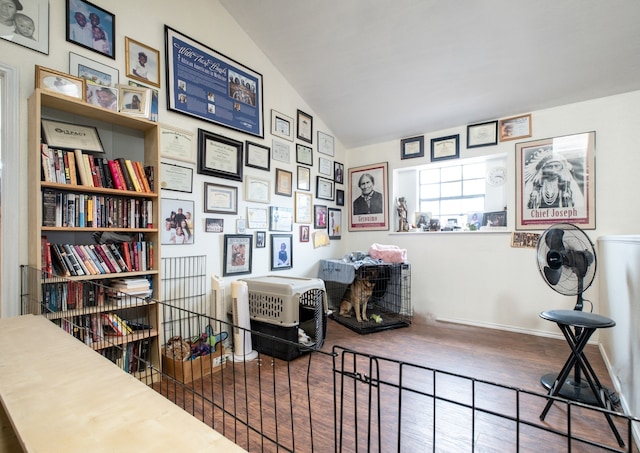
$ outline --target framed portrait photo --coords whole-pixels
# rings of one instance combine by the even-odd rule
[[[149,119],[151,108],[151,89],[142,87],[117,84],[118,96],[119,112],[133,116],[145,118]]]
[[[476,124],[467,126],[467,148],[472,148],[496,145],[498,142],[498,121],[492,121],[488,122]]]
[[[500,132],[500,141],[507,141],[531,137],[532,133],[531,114],[523,115],[500,120],[499,126]]]
[[[249,274],[251,273],[252,265],[252,244],[253,236],[242,234],[224,234],[223,276]]]
[[[75,44],[113,59],[116,58],[114,41],[115,33],[115,15],[85,0],[66,0],[66,40]]]
[[[87,83],[111,87],[115,87],[119,82],[119,71],[116,69],[93,60],[75,53],[69,51],[69,73],[78,77],[85,79]]]
[[[238,188],[234,186],[229,186],[205,182],[204,185],[204,211],[209,213],[237,214],[238,210],[237,206],[238,192]]]
[[[344,164],[334,161],[334,181],[338,184],[343,184],[344,182]]]
[[[455,159],[459,157],[459,134],[449,136],[431,139],[431,161],[434,161],[450,159]]]
[[[389,230],[388,215],[388,162],[373,164],[348,169],[348,184],[350,196],[350,204],[348,225],[350,231]]]
[[[86,88],[85,99],[87,103],[114,111],[118,112],[118,105],[119,89],[116,87],[112,87],[96,85],[92,83],[86,83]]]
[[[293,264],[293,240],[291,234],[271,234],[271,270],[280,270],[291,269]]]
[[[3,18],[3,22],[13,22],[10,26],[12,31],[8,33],[0,33],[0,38],[47,55],[49,54],[49,0],[24,0],[16,3],[20,5],[19,10],[14,2],[7,3],[14,3],[13,18]]]
[[[129,80],[128,85],[142,88],[149,89],[150,105],[150,111],[148,117],[151,121],[158,122],[159,118],[159,90],[154,88],[150,88],[133,80]]]
[[[159,51],[148,46],[129,37],[125,37],[126,73],[127,77],[158,87],[160,87],[160,55]]]
[[[292,197],[292,172],[278,168],[276,168],[276,181],[275,194],[285,196]]]
[[[36,64],[35,69],[35,82],[36,88],[60,94],[74,98],[84,100],[85,96],[85,80],[81,78],[40,66]]]
[[[328,224],[327,224],[329,239],[341,239],[342,225],[342,210],[334,208],[328,208]]]
[[[203,130],[198,128],[198,173],[201,174],[239,181],[243,181],[243,143],[239,141]]]
[[[415,158],[424,156],[424,136],[419,136],[417,137],[407,138],[401,140],[401,159]]]
[[[161,243],[164,245],[185,245],[194,243],[194,223],[195,225],[194,214],[195,202],[192,200],[186,200],[162,198],[161,203]]]
[[[310,234],[310,229],[309,225],[301,225],[300,228],[300,242],[309,242]]]
[[[314,229],[327,229],[327,209],[328,209],[326,205],[314,205]]]
[[[289,141],[294,141],[294,127],[293,118],[292,118],[277,111],[272,109],[271,112],[271,131],[272,135],[285,139]]]
[[[256,240],[255,247],[258,248],[265,248],[266,246],[266,231],[256,231]]]
[[[246,155],[245,165],[249,167],[256,168],[265,171],[270,171],[270,153],[271,149],[269,147],[251,142],[246,140],[245,144],[246,146],[246,150],[245,157]]]
[[[311,143],[313,142],[313,117],[310,115],[300,110],[297,110],[297,138],[306,142]]]
[[[555,223],[562,222],[572,223],[584,229],[595,229],[595,131],[577,134],[550,138],[516,144],[516,230],[543,230]]]
[[[345,200],[345,194],[344,190],[338,189],[336,189],[336,205],[339,206],[344,206]]]

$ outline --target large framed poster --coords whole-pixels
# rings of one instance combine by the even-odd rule
[[[264,138],[263,110],[262,75],[199,42],[192,39],[165,25],[165,44],[167,71],[167,109],[178,112],[245,133]]]
[[[566,222],[574,224],[584,229],[595,229],[595,131],[520,143],[516,143],[516,230],[541,230],[559,222]]]
[[[349,231],[388,230],[388,193],[387,176],[388,166],[387,162],[375,164],[348,169],[349,177],[348,181],[351,206],[349,217]]]

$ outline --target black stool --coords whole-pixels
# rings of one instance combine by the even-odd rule
[[[542,385],[549,390],[548,396],[560,396],[564,398],[600,407],[609,410],[613,409],[609,391],[602,386],[583,351],[593,333],[599,328],[607,328],[615,326],[615,321],[609,318],[597,314],[575,310],[550,310],[541,313],[540,317],[546,320],[556,322],[568,343],[571,349],[571,353],[559,374],[547,374],[541,378]],[[620,446],[624,446],[624,442],[608,413],[604,414]],[[553,404],[554,399],[549,399],[540,417],[543,421]],[[573,379],[568,378],[573,367],[575,371]],[[582,380],[581,375],[585,375],[586,385]]]

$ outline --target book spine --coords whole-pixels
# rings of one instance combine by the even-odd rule
[[[86,275],[97,275],[97,271],[96,271],[92,261],[86,254],[84,250],[81,245],[72,245],[76,252],[76,255],[80,258],[80,262],[83,267],[83,270],[85,270]]]
[[[63,162],[64,166],[65,182],[67,184],[71,184],[71,180],[69,163],[68,156],[69,153],[65,151],[62,151]]]
[[[49,226],[53,227],[56,226],[56,193],[52,190],[48,189],[44,189],[42,197],[42,226]]]
[[[84,170],[85,171],[87,184],[86,185],[90,187],[94,187],[94,181],[88,154],[83,153],[82,155]]]
[[[70,272],[64,259],[62,253],[57,244],[50,244],[50,246],[52,257],[52,263],[57,274],[57,275],[61,276],[66,277],[70,276]]]
[[[65,184],[64,183],[66,182],[64,170],[64,163],[63,159],[62,152],[61,150],[56,150],[55,153],[56,158],[55,162],[56,174],[56,182]]]
[[[128,269],[131,272],[135,270],[132,265],[131,255],[130,248],[130,244],[127,242],[121,243],[122,251],[121,255],[122,254]]]
[[[136,162],[133,162],[136,168],[137,173],[142,183],[144,189],[143,191],[147,193],[151,193],[152,191],[150,187],[149,183],[147,179],[143,164],[138,161],[134,161]]]
[[[52,153],[47,144],[43,143],[41,145],[41,150],[42,180],[46,182],[56,182],[54,174],[55,170],[55,166],[51,165],[53,164]]]
[[[113,188],[120,190],[123,190],[124,188],[122,181],[118,172],[118,163],[114,160],[108,160],[107,163],[108,164],[113,183]]]
[[[94,188],[95,187],[101,187],[101,185],[98,176],[94,159],[94,156],[90,154],[86,154],[88,162],[88,165],[93,183]]]
[[[68,161],[70,180],[70,184],[77,185],[78,185],[77,169],[76,166],[75,156],[74,152],[70,151],[66,153],[68,157]]]
[[[70,248],[77,260],[85,275],[94,275],[92,269],[88,267],[86,263],[86,259],[80,248],[76,245],[70,245]]]
[[[155,192],[155,170],[153,166],[145,166],[144,168],[145,174],[151,190],[151,192]]]
[[[132,162],[129,158],[124,160],[126,168],[126,169],[132,182],[135,191],[138,192],[142,192],[142,188],[139,181],[135,170]]]
[[[87,244],[86,249],[96,268],[99,272],[101,274],[105,274],[107,273],[105,269],[103,268],[101,263],[99,259],[94,250],[94,246],[92,245],[88,245]]]
[[[102,268],[104,269],[105,273],[112,273],[112,271],[109,265],[107,265],[107,264],[102,256],[101,251],[102,250],[94,245],[89,246],[94,253],[99,261]]]
[[[83,152],[79,149],[74,150],[75,160],[76,165],[78,174],[80,178],[80,183],[85,186],[89,186],[88,178],[84,164]]]
[[[62,247],[65,252],[67,257],[71,263],[72,275],[76,275],[78,276],[85,275],[83,270],[71,248],[69,244],[63,244]]]
[[[109,261],[109,262],[114,270],[115,273],[119,273],[122,272],[122,268],[119,265],[117,261],[111,252],[110,248],[105,244],[99,244],[98,246],[103,250],[104,254]]]
[[[136,191],[126,166],[126,160],[123,158],[117,158],[115,159],[118,163],[120,168],[120,171],[122,175],[125,182],[126,191],[127,190],[132,191]]]
[[[109,247],[112,254],[113,255],[122,271],[122,272],[126,272],[130,271],[122,255],[115,244],[112,243],[107,245]]]

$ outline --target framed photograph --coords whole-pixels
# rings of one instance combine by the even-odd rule
[[[531,137],[532,133],[531,114],[523,115],[500,120],[500,142]]]
[[[85,94],[85,80],[81,78],[40,66],[36,64],[35,69],[35,88],[40,88],[44,90],[53,92],[74,98],[84,100]]]
[[[329,221],[327,226],[328,228],[328,234],[330,239],[341,239],[342,225],[342,210],[334,208],[328,208]]]
[[[164,220],[164,227],[161,233],[161,243],[169,245],[185,245],[194,243],[194,219],[193,215],[195,206],[194,200],[184,200],[161,198],[161,215]]]
[[[93,60],[72,52],[69,52],[69,73],[76,76],[84,79],[88,83],[92,83],[96,85],[115,87],[119,82],[119,71],[116,69]]]
[[[334,137],[330,135],[320,131],[316,134],[318,135],[318,152],[323,154],[328,155],[333,157],[335,153],[334,148]]]
[[[297,112],[297,138],[306,142],[311,143],[313,138],[313,120],[312,116],[298,109]]]
[[[338,189],[336,189],[336,205],[340,206],[344,206],[344,198],[345,194],[344,190]]]
[[[165,25],[165,41],[168,109],[258,137],[264,138],[263,109],[263,79],[261,74]]]
[[[176,128],[162,123],[160,126],[160,157],[192,163],[196,163],[194,132]]]
[[[259,178],[249,175],[247,175],[245,179],[245,199],[246,201],[262,203],[270,203],[270,181],[267,179]]]
[[[234,186],[229,186],[205,182],[204,185],[204,212],[211,213],[237,214],[238,210],[237,206],[238,188]]]
[[[242,234],[246,233],[246,220],[241,218],[236,220],[236,233],[238,234]]]
[[[385,230],[389,229],[388,219],[389,215],[388,206],[388,162],[352,168],[348,170],[348,184],[350,191],[350,200],[349,231]]]
[[[151,109],[151,90],[148,88],[117,84],[118,91],[119,112],[138,117],[149,118]]]
[[[297,223],[312,223],[312,196],[310,193],[295,191],[295,217],[294,221]]]
[[[198,129],[198,173],[221,178],[239,181],[243,181],[243,143],[229,138],[206,131],[202,129]]]
[[[297,166],[297,189],[302,190],[311,191],[310,182],[310,176],[311,170],[307,167]]]
[[[301,144],[296,144],[296,162],[313,167],[313,156],[312,158],[313,153],[312,148]]]
[[[271,149],[269,147],[248,141],[245,142],[246,148],[246,156],[245,165],[249,167],[256,168],[265,171],[270,171],[270,153]]]
[[[86,83],[86,90],[85,99],[87,103],[114,111],[118,112],[118,103],[119,89],[116,87],[111,87],[96,85],[90,83]]]
[[[434,161],[450,159],[455,159],[459,157],[459,134],[449,136],[431,139],[431,161]]]
[[[292,234],[271,234],[271,270],[280,270],[291,269],[293,261]]]
[[[289,144],[275,139],[272,142],[272,155],[274,160],[282,162],[289,163],[290,161],[290,148]]]
[[[574,224],[584,229],[596,229],[595,194],[595,132],[582,133],[516,144],[516,230],[543,230],[555,223],[566,222]]]
[[[276,182],[275,195],[281,195],[291,197],[292,195],[292,172],[288,171],[278,168],[276,168]]]
[[[268,209],[265,207],[247,207],[247,227],[251,229],[264,229],[268,228]]]
[[[431,213],[425,212],[416,212],[415,214],[414,225],[419,229],[423,231],[429,231],[429,222],[431,218]],[[475,219],[472,214],[469,222],[470,226],[472,223],[477,231],[481,226],[478,220],[478,214],[473,213],[475,214]]]
[[[498,141],[498,121],[489,121],[491,122],[480,123],[467,126],[467,148],[473,148],[487,146],[497,145]]]
[[[413,158],[424,157],[424,136],[420,136],[416,137],[408,138],[401,140],[401,159],[406,159]]]
[[[344,164],[334,161],[334,181],[338,184],[343,184],[344,182]]]
[[[334,197],[334,182],[330,179],[325,178],[317,175],[316,194],[316,198],[320,199],[333,201]]]
[[[193,170],[192,168],[161,162],[160,165],[160,188],[166,190],[182,192],[188,193],[192,193]]]
[[[253,236],[242,234],[224,234],[223,276],[250,274],[252,270],[252,244]]]
[[[135,81],[129,80],[128,85],[142,88],[149,89],[150,95],[150,112],[148,117],[151,121],[158,122],[159,116],[159,90],[154,88],[150,88]]]
[[[66,0],[66,40],[75,44],[113,59],[115,59],[115,45],[113,40],[116,35],[115,30],[115,15],[85,0]]]
[[[205,232],[210,233],[222,233],[224,230],[224,219],[218,218],[206,218],[205,221]]]
[[[502,211],[486,212],[483,215],[483,219],[481,228],[484,227],[507,227],[507,210]]]
[[[292,118],[277,111],[272,109],[271,112],[271,131],[272,135],[285,139],[289,141],[294,141],[294,127],[293,118]]]
[[[266,246],[266,231],[257,231],[256,234],[256,242],[255,247],[258,248],[265,248]]]
[[[126,73],[127,77],[158,87],[160,87],[160,55],[159,51],[148,46],[129,37],[125,37]]]
[[[319,157],[319,165],[318,172],[321,174],[331,177],[332,173],[332,164],[331,160],[321,157]]]
[[[269,231],[284,231],[288,232],[292,231],[293,226],[293,222],[292,209],[287,207],[270,206],[270,216]]]
[[[314,229],[327,229],[327,205],[314,205]]]
[[[44,119],[41,122],[43,137],[48,146],[52,148],[75,149],[80,149],[84,151],[96,153],[104,153],[104,151],[97,129],[91,126],[85,126]]]
[[[3,1],[3,3],[8,3],[7,7],[3,6],[4,9],[8,8],[9,14],[13,14],[12,19],[3,18],[3,22],[11,22],[5,24],[3,28],[9,27],[9,30],[0,32],[0,38],[23,46],[47,55],[49,54],[49,0],[30,0],[28,1]]]
[[[309,242],[310,234],[310,229],[309,225],[301,225],[300,228],[300,242]]]

